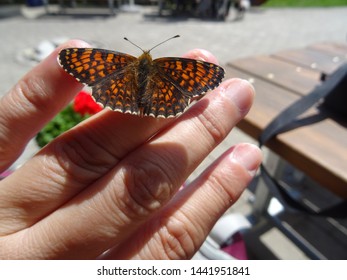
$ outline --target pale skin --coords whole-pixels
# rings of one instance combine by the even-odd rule
[[[254,96],[254,90],[248,82],[237,79],[227,80],[187,110],[180,118],[160,119],[141,117],[104,110],[58,138],[42,149],[31,159],[11,175],[0,182],[0,259],[190,259],[198,249],[219,217],[237,200],[255,173],[261,161],[261,153],[257,147],[243,143],[230,148],[193,182],[179,190],[189,175],[199,164],[227,135],[249,110]],[[0,172],[5,170],[20,154],[29,140],[84,87],[65,72],[57,63],[57,55],[60,49],[70,47],[89,47],[85,42],[73,40],[61,46],[19,81],[0,102]],[[216,58],[205,50],[193,50],[184,56],[216,63]]]

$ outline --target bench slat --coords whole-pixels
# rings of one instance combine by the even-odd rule
[[[236,60],[227,64],[232,67],[261,78],[268,82],[289,90],[294,92],[302,96],[312,91],[315,86],[320,83],[320,79],[321,73],[318,71],[297,66],[270,56],[256,56]]]
[[[308,49],[281,51],[271,56],[275,58],[292,64],[304,67],[308,69],[316,70],[317,71],[322,72],[328,75],[332,74],[338,67],[347,62],[347,57],[339,56],[327,52],[323,52],[313,49],[306,48]]]

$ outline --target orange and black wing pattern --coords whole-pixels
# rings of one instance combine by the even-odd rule
[[[210,63],[191,59],[181,58],[167,58],[166,57],[153,60],[153,71],[148,80],[146,91],[143,97],[146,100],[141,103],[146,104],[143,109],[143,114],[155,117],[161,117],[165,118],[177,116],[184,112],[189,105],[191,99],[202,95],[207,91],[213,89],[219,85],[224,76],[224,70],[220,66]]]
[[[143,109],[143,115],[146,115],[158,118],[165,118],[177,116],[184,112],[184,111],[188,106],[191,98],[183,94],[179,88],[178,88],[171,82],[166,79],[161,78],[159,75],[156,75],[148,82],[146,92],[144,96],[145,102],[141,103],[146,104]]]
[[[122,74],[126,66],[137,59],[137,58],[130,55],[118,52],[101,49],[91,48],[68,48],[60,51],[58,58],[60,64],[66,72],[75,77],[79,81],[90,86],[94,86],[110,75],[117,76],[117,74]]]
[[[222,80],[224,76],[224,69],[221,67],[215,64],[198,60],[183,58],[171,58],[160,58],[153,61],[158,67],[161,77],[169,81],[186,96],[191,98],[202,95],[207,91],[216,88]]]
[[[92,95],[94,99],[97,103],[102,104],[103,107],[107,107],[114,111],[117,111],[123,113],[128,113],[140,115],[141,113],[137,103],[136,96],[137,88],[132,75],[128,72],[129,73],[121,73],[115,77],[111,75],[107,78],[96,84],[95,85],[92,90]]]

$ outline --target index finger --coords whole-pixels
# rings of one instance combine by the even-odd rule
[[[71,77],[68,77],[62,68],[58,65],[57,56],[60,49],[68,47],[85,47],[90,46],[86,43],[78,40],[71,40],[58,48],[54,51],[43,61],[23,77],[0,101],[0,171],[8,167],[20,154],[30,139],[55,115],[62,109],[83,86]]]

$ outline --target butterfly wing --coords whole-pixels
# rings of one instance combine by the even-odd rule
[[[140,114],[137,102],[136,101],[136,95],[134,94],[137,90],[136,88],[136,84],[134,84],[134,78],[131,72],[119,73],[116,77],[111,75],[95,85],[92,90],[92,95],[95,101],[103,105],[103,107],[109,107],[110,109],[124,113]]]
[[[136,86],[134,83],[133,73],[127,69],[137,59],[130,55],[118,52],[101,49],[87,48],[69,48],[62,50],[59,54],[59,62],[66,72],[72,75],[79,81],[92,87],[92,95],[95,101],[99,103],[104,107],[108,107],[113,110],[125,113],[138,113],[138,107],[135,98]]]
[[[58,56],[59,62],[63,69],[82,83],[92,86],[96,85],[111,74],[115,77],[123,72],[126,66],[130,63],[136,60],[136,58],[130,55],[118,52],[101,49],[89,48],[68,48],[60,51]]]
[[[162,58],[156,59],[152,62],[157,66],[159,75],[164,79],[169,81],[184,95],[191,98],[192,97],[200,96],[207,91],[213,89],[219,85],[224,76],[224,69],[221,67],[215,64],[198,60],[183,58],[171,58]]]
[[[158,75],[154,75],[148,82],[146,90],[146,94],[142,97],[145,99],[140,102],[144,104],[142,114],[147,116],[167,118],[176,116],[182,113],[189,104],[190,98],[182,94],[180,90],[176,87],[169,81],[165,79]]]
[[[163,117],[163,118],[176,116],[184,112],[190,102],[191,98],[199,96],[208,91],[218,86],[224,76],[224,70],[220,66],[210,63],[191,59],[181,58],[160,58],[154,60],[153,63],[155,70],[148,79],[148,83],[146,89],[146,93],[143,97],[142,104],[146,104],[143,109],[143,115],[149,115],[155,117]]]

